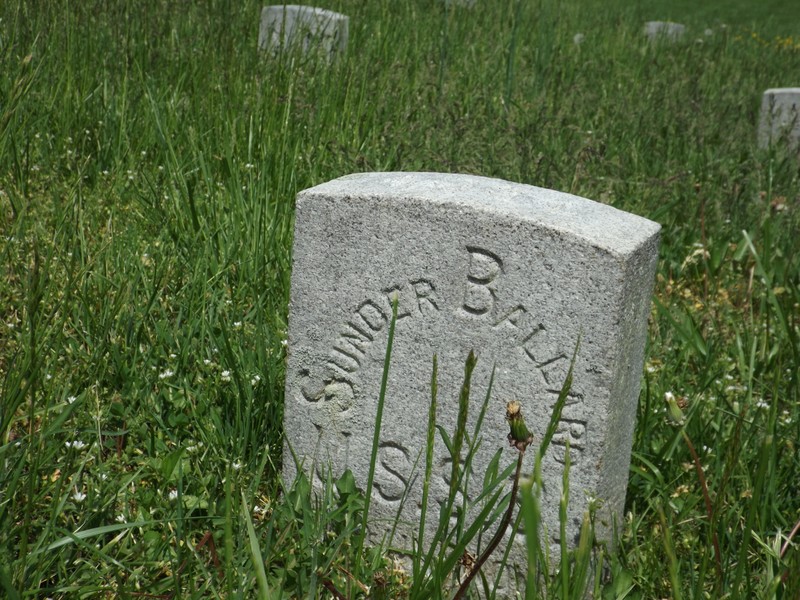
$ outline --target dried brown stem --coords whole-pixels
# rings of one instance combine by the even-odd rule
[[[326,579],[322,581],[322,585],[338,600],[348,600],[334,585],[330,579]]]
[[[462,582],[455,595],[453,600],[461,600],[465,595],[472,581],[482,567],[485,562],[498,546],[506,532],[511,522],[519,485],[521,469],[525,452],[525,446],[519,452],[518,460],[513,482],[512,490],[508,508],[495,535],[484,551],[476,561],[473,567]]]
[[[701,487],[706,507],[707,514],[712,535],[712,539],[715,555],[715,563],[718,579],[721,583],[723,576],[719,543],[717,533],[714,524],[713,508],[708,490],[707,484],[702,466],[693,444],[685,430],[681,430],[685,441],[692,456],[695,467]]]
[[[781,548],[780,554],[780,558],[783,559],[785,554],[788,549],[791,542],[793,538],[800,530],[800,520],[794,525],[794,526],[791,532],[788,536]],[[785,583],[789,576],[789,571],[787,570],[783,575],[781,579],[782,583]]]

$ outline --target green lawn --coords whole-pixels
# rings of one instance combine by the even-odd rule
[[[591,23],[593,13],[602,12],[613,14],[625,13],[641,21],[660,20],[669,20],[698,27],[701,33],[704,28],[722,24],[736,27],[751,28],[776,34],[791,35],[799,35],[795,24],[799,8],[788,1],[776,0],[750,1],[744,0],[716,0],[700,3],[689,0],[674,0],[667,2],[663,0],[589,0],[584,2],[564,3],[579,6],[587,21]]]
[[[766,88],[800,86],[799,4],[788,2],[676,2],[486,1],[474,10],[446,10],[437,0],[345,0],[324,6],[351,15],[349,53],[333,64],[297,55],[270,61],[256,54],[260,4],[249,2],[6,0],[0,6],[0,589],[7,598],[207,598],[354,597],[420,597],[421,572],[399,569],[381,549],[361,552],[364,498],[344,480],[315,507],[304,482],[285,494],[280,488],[284,367],[294,196],[304,188],[353,172],[395,170],[475,173],[570,192],[648,217],[664,226],[625,515],[616,549],[592,548],[591,586],[605,598],[797,598],[800,593],[800,534],[789,538],[800,519],[800,162],[783,148],[759,150],[754,139],[761,94]],[[557,577],[544,571],[530,598],[565,598],[575,594],[585,553]],[[644,20],[684,21],[692,30],[684,43],[649,46],[640,35]],[[683,422],[666,419],[669,393],[683,405]],[[452,597],[451,582],[442,583],[442,597]],[[577,31],[587,36],[579,47],[571,41]]]

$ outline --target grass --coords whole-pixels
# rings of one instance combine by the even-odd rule
[[[346,477],[332,482],[316,502],[302,479],[289,489],[280,489],[285,341],[294,195],[301,189],[351,172],[390,170],[465,171],[577,193],[659,221],[664,228],[626,508],[617,549],[595,548],[594,585],[603,597],[654,598],[666,597],[797,598],[800,549],[790,534],[800,519],[800,330],[798,161],[782,149],[758,150],[754,134],[762,90],[796,84],[800,51],[790,29],[800,10],[784,1],[771,18],[768,5],[731,0],[703,9],[652,1],[588,11],[573,1],[491,2],[475,11],[448,9],[431,0],[361,2],[345,0],[324,6],[350,15],[350,51],[333,65],[295,55],[282,62],[262,60],[256,54],[258,5],[251,2],[88,2],[13,0],[0,5],[0,548],[0,586],[9,598],[134,597],[330,597],[334,590],[394,598],[429,585],[377,549],[356,553],[366,500]],[[668,18],[685,22],[692,31],[683,45],[653,47],[641,40],[642,21]],[[531,592],[539,597],[566,598],[573,582],[563,576]],[[668,391],[683,414],[677,421],[666,419]],[[580,47],[571,42],[579,30],[587,37]]]

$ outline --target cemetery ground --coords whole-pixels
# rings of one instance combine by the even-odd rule
[[[554,557],[560,570],[541,569],[528,598],[582,597],[584,585],[603,598],[798,598],[800,588],[800,162],[782,146],[758,149],[756,130],[762,91],[800,85],[799,7],[731,1],[680,13],[668,2],[628,3],[486,2],[467,10],[427,0],[361,2],[345,0],[324,6],[350,16],[348,52],[332,61],[296,54],[267,59],[256,52],[260,5],[252,2],[11,2],[0,4],[0,563],[0,591],[8,598],[407,597],[453,596],[446,555],[423,572],[364,542],[364,497],[347,478],[332,483],[317,506],[302,479],[291,489],[281,488],[283,395],[294,198],[299,191],[345,174],[369,171],[435,171],[479,174],[569,192],[647,217],[663,226],[626,505],[615,548],[585,541],[572,556]],[[689,31],[678,43],[647,43],[641,28],[649,20],[679,20]],[[505,435],[481,443],[507,447]],[[491,410],[505,410],[507,398],[496,398]],[[474,411],[486,390],[473,390]]]

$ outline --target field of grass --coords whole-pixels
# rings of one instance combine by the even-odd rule
[[[361,552],[363,497],[343,480],[315,507],[304,482],[285,492],[280,489],[284,365],[294,197],[299,190],[352,172],[393,170],[473,173],[567,191],[648,217],[664,227],[624,522],[614,551],[595,548],[591,584],[599,598],[799,598],[800,592],[800,191],[798,158],[780,148],[757,149],[755,131],[762,90],[800,85],[800,38],[790,37],[800,18],[800,5],[729,0],[694,9],[692,3],[556,0],[480,2],[480,10],[447,9],[436,0],[339,0],[325,6],[351,16],[349,52],[332,64],[298,54],[271,61],[256,55],[260,4],[251,2],[7,0],[0,7],[0,595],[10,598],[421,597],[412,573],[401,571],[381,549]],[[692,30],[678,45],[647,45],[641,34],[643,19],[683,20]],[[579,581],[544,573],[528,598],[577,598]],[[682,408],[683,417],[669,420],[667,397]]]

